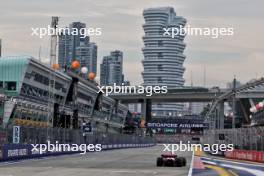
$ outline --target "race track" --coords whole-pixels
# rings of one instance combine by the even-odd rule
[[[207,175],[214,176],[264,176],[264,165],[260,163],[255,163],[243,161],[238,161],[225,159],[223,158],[207,156],[208,157],[201,157],[200,159],[201,161],[204,165],[204,169],[193,169],[193,176],[203,176]],[[195,160],[198,158],[194,157],[196,158]]]
[[[156,167],[156,157],[160,155],[163,149],[160,145],[155,147],[147,148],[126,149],[112,150],[95,153],[90,153],[83,155],[78,154],[63,156],[43,158],[43,159],[26,160],[17,162],[10,163],[0,163],[0,176],[45,176],[49,175],[56,176],[104,176],[102,175],[111,176],[153,176],[151,175],[160,176],[187,176],[189,171],[190,164],[192,157],[192,152],[182,152],[178,155],[186,157],[187,161],[187,166],[182,168],[174,167],[162,167],[160,168]]]

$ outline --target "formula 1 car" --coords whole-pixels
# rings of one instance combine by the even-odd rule
[[[158,157],[156,163],[157,167],[167,166],[174,167],[181,167],[186,166],[186,159],[183,157],[177,157],[177,155],[171,154],[162,154],[161,157]]]

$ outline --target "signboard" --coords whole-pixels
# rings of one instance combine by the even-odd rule
[[[207,126],[203,123],[147,123],[147,127],[150,128],[204,128]]]
[[[92,127],[91,123],[85,123],[82,128],[83,132],[83,136],[86,136],[84,135],[88,134],[92,132]]]
[[[20,126],[13,126],[13,142],[14,144],[18,144],[20,141]]]
[[[234,151],[229,151],[225,152],[225,157],[231,159],[244,160],[256,162],[264,163],[264,152],[260,151],[243,150],[232,150]]]

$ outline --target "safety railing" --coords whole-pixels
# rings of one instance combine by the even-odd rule
[[[248,150],[264,151],[264,127],[253,127],[249,128],[243,128],[231,129],[211,130],[205,131],[204,134],[202,142],[204,143],[211,144],[218,144],[222,143],[227,144],[233,144],[235,148],[235,149]]]

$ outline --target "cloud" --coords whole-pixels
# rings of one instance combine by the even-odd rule
[[[254,0],[254,3],[248,0],[205,0],[201,1],[193,0],[136,0],[132,1],[124,0],[113,0],[109,1],[101,0],[67,0],[61,1],[47,0],[43,1],[31,0],[24,1],[14,0],[15,1],[1,1],[0,19],[1,23],[0,28],[0,38],[2,38],[4,55],[17,55],[26,54],[38,57],[38,52],[40,45],[42,49],[41,58],[48,58],[50,42],[48,37],[43,39],[30,36],[31,32],[30,27],[42,27],[50,24],[51,17],[56,15],[60,16],[59,26],[65,26],[74,21],[80,21],[86,23],[88,27],[101,27],[103,30],[103,36],[91,37],[92,41],[97,43],[98,47],[98,66],[104,55],[108,55],[111,50],[118,49],[124,51],[124,67],[125,77],[133,83],[138,84],[142,83],[142,78],[141,73],[143,69],[141,62],[143,58],[142,50],[143,44],[142,37],[144,33],[142,26],[144,22],[142,13],[145,8],[163,6],[174,6],[178,16],[184,16],[192,27],[234,27],[235,31],[235,35],[230,37],[224,37],[217,39],[212,39],[208,37],[191,36],[187,36],[185,42],[187,47],[184,53],[187,57],[185,62],[186,72],[184,76],[186,80],[186,84],[190,82],[190,72],[192,71],[195,76],[195,84],[203,84],[203,67],[206,66],[207,70],[207,81],[208,85],[219,85],[223,86],[236,74],[242,81],[246,81],[257,75],[263,75],[262,69],[264,53],[262,52],[264,40],[262,33],[264,29],[263,19],[264,15],[262,8],[264,4],[263,0]]]

